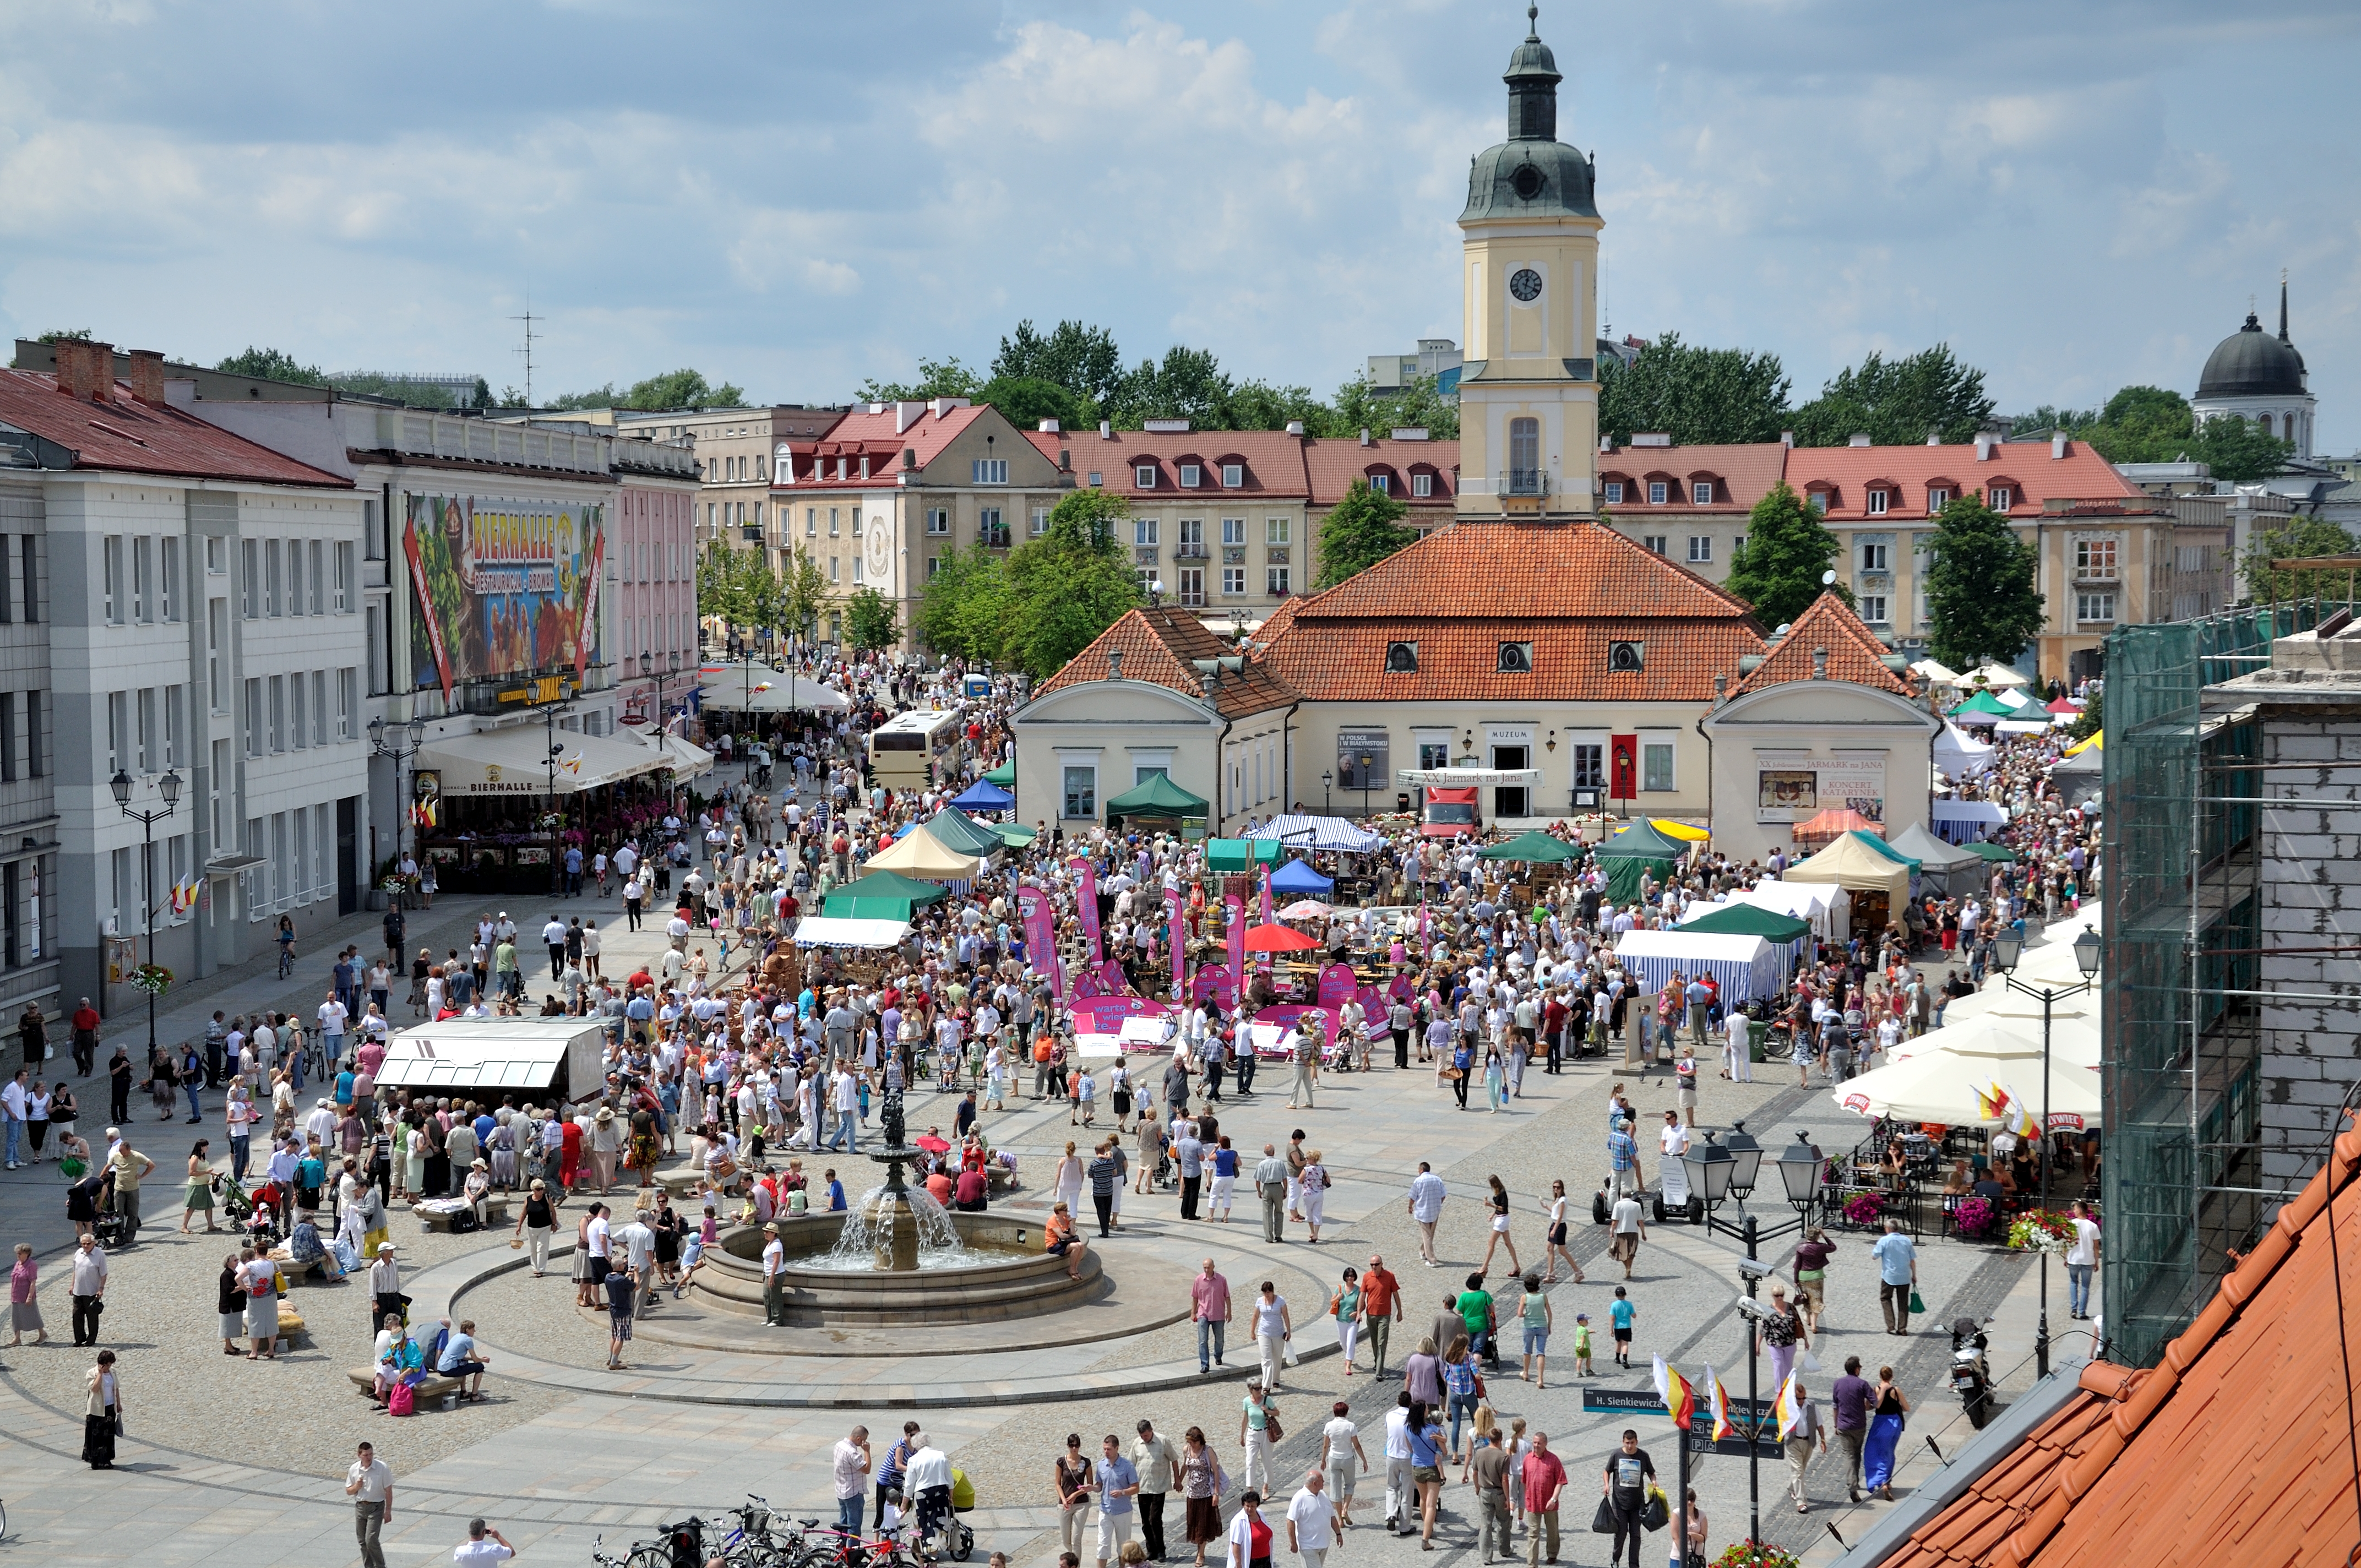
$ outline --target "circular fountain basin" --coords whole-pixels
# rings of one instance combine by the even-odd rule
[[[788,1258],[784,1271],[785,1316],[788,1325],[866,1328],[993,1323],[1047,1315],[1095,1302],[1112,1292],[1095,1247],[1085,1251],[1077,1279],[1069,1278],[1066,1260],[1041,1250],[1042,1226],[1027,1219],[957,1212],[948,1216],[960,1239],[959,1254],[923,1253],[918,1269],[907,1272],[860,1267],[856,1262],[830,1255],[851,1214],[825,1212],[783,1218],[776,1222]],[[714,1309],[761,1320],[764,1315],[762,1230],[749,1226],[726,1230],[692,1282],[691,1291]]]

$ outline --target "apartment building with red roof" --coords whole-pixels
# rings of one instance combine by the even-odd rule
[[[1603,519],[1619,532],[1713,582],[1726,581],[1736,549],[1744,542],[1751,509],[1778,485],[1784,473],[1787,450],[1779,444],[1676,444],[1664,435],[1637,434],[1625,445],[1603,440],[1598,458],[1598,503]]]

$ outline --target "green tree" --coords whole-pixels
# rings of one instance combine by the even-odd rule
[[[493,395],[485,378],[478,376],[468,400],[468,406],[477,409],[488,408],[493,405]]]
[[[1400,523],[1409,508],[1391,494],[1374,491],[1364,477],[1353,480],[1347,495],[1321,521],[1318,542],[1319,569],[1314,590],[1328,588],[1373,565],[1416,541],[1417,532]]]
[[[2283,471],[2295,450],[2293,442],[2269,436],[2259,423],[2236,415],[2221,415],[2203,421],[2195,430],[2194,456],[2208,464],[2213,479],[2235,484],[2251,484]]]
[[[2273,529],[2255,531],[2239,564],[2248,597],[2259,602],[2300,598],[2343,590],[2345,583],[2341,576],[2300,570],[2274,571],[2273,560],[2349,555],[2356,552],[2356,541],[2343,526],[2319,516],[2300,515]]]
[[[996,623],[1000,629],[998,663],[1043,678],[1060,668],[1141,599],[1139,585],[1120,541],[1120,525],[1129,513],[1124,498],[1103,490],[1079,489],[1068,492],[1051,514],[1047,533],[1021,546],[1008,557],[1005,570],[1006,594]]]
[[[1004,557],[980,544],[946,555],[922,586],[912,625],[919,639],[937,654],[978,662],[998,656],[1008,590]]]
[[[93,335],[92,330],[87,328],[54,329],[41,333],[35,341],[43,344],[54,344],[60,341],[90,341]]]
[[[1927,593],[1932,656],[1953,668],[1965,671],[1988,659],[2009,663],[2044,625],[2044,601],[2037,587],[2037,555],[2033,545],[2019,540],[2005,519],[1992,511],[1978,497],[1970,494],[1949,503],[1939,515],[1927,575]]]
[[[2068,729],[2069,736],[2075,740],[2083,740],[2103,729],[2103,690],[2093,689],[2085,700],[2083,708]]]
[[[1078,402],[1094,409],[1111,403],[1124,376],[1122,358],[1112,334],[1105,329],[1070,320],[1060,322],[1049,334],[1042,334],[1027,318],[1004,337],[990,367],[991,379],[1030,379],[1046,381],[1064,388]]]
[[[1290,422],[1302,422],[1309,435],[1326,436],[1341,433],[1334,411],[1304,386],[1277,386],[1256,378],[1236,384],[1223,411],[1223,428],[1244,431],[1276,431],[1285,429]],[[1451,426],[1455,433],[1456,407],[1450,409]]]
[[[785,552],[785,565],[780,576],[778,624],[788,630],[811,636],[830,597],[830,587],[814,554],[798,548]]]
[[[1440,391],[1439,378],[1420,376],[1392,392],[1378,393],[1364,374],[1340,386],[1334,406],[1306,420],[1308,434],[1352,437],[1364,428],[1379,436],[1395,428],[1419,427],[1427,429],[1433,440],[1458,440],[1459,411],[1456,396]]]
[[[1042,420],[1057,420],[1061,430],[1071,430],[1091,422],[1090,404],[1059,383],[1034,377],[996,377],[981,388],[978,401],[992,405],[1019,429],[1035,429]]]
[[[853,648],[860,652],[880,652],[894,645],[899,638],[895,605],[874,587],[865,586],[853,591],[847,607],[846,635]]]
[[[939,361],[920,360],[918,381],[908,383],[864,381],[856,397],[862,401],[930,400],[937,398],[961,397],[979,401],[984,381],[955,357]]]
[[[1188,419],[1195,429],[1223,429],[1224,411],[1235,388],[1233,379],[1221,371],[1216,356],[1211,351],[1175,345],[1168,348],[1161,359],[1144,359],[1123,378],[1102,413],[1124,428],[1138,428],[1148,419]]]
[[[2187,400],[2175,391],[2150,386],[2122,388],[2081,433],[2103,456],[2114,463],[2205,462],[2213,478],[2228,483],[2251,483],[2282,471],[2294,445],[2268,435],[2256,423],[2235,415],[2215,417],[2200,424]]]
[[[738,406],[746,402],[744,391],[733,384],[712,385],[696,369],[687,367],[649,378],[633,384],[620,405],[636,411],[658,411],[670,410]]]
[[[1600,360],[1599,433],[1625,444],[1634,432],[1664,433],[1681,444],[1776,442],[1787,422],[1790,382],[1776,354],[1702,347],[1683,343],[1676,333],[1667,333],[1643,348],[1629,367],[1612,355]]]
[[[1794,412],[1792,426],[1801,445],[1844,446],[1855,433],[1867,433],[1875,445],[1921,444],[1932,432],[1945,444],[1967,444],[1992,418],[1994,403],[1983,390],[1983,372],[1958,362],[1947,345],[1939,344],[1918,354],[1889,361],[1873,351],[1857,367],[1848,367],[1826,383],[1819,397]]]
[[[545,400],[544,407],[555,411],[612,409],[622,403],[623,396],[610,382],[598,388],[564,394]]]
[[[317,366],[304,365],[279,349],[249,347],[241,354],[225,357],[215,364],[214,368],[224,373],[316,386],[327,386],[328,378]]]
[[[718,541],[709,543],[697,562],[697,579],[699,617],[719,619],[736,628],[751,625],[743,553]]]
[[[1840,543],[1796,493],[1782,481],[1752,507],[1743,545],[1734,554],[1726,587],[1749,603],[1766,630],[1792,622],[1824,591],[1822,580],[1841,550]],[[1850,607],[1853,602],[1851,592],[1840,580],[1830,588]]]

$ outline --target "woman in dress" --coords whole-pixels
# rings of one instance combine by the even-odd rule
[[[423,1131],[423,1115],[413,1107],[402,1116],[396,1129],[397,1145],[396,1166],[401,1175],[396,1195],[415,1199],[425,1195],[427,1151]]]
[[[1784,1387],[1795,1367],[1799,1349],[1809,1350],[1811,1334],[1800,1313],[1790,1304],[1784,1281],[1772,1285],[1768,1314],[1757,1331],[1761,1348],[1770,1355],[1772,1369],[1771,1387],[1774,1389]]]
[[[214,1220],[213,1188],[214,1178],[208,1157],[209,1140],[197,1139],[188,1158],[183,1216],[179,1227],[180,1234],[190,1234],[190,1216],[198,1212],[204,1213],[206,1232],[217,1232],[219,1228]]]
[[[113,1350],[100,1350],[86,1377],[85,1429],[82,1457],[94,1470],[115,1469],[115,1441],[124,1409],[122,1387]]]
[[[1355,1370],[1354,1357],[1359,1335],[1366,1321],[1366,1305],[1357,1271],[1349,1266],[1344,1269],[1340,1282],[1328,1305],[1329,1313],[1334,1322],[1344,1362],[1344,1376],[1352,1376]]]
[[[1508,1272],[1512,1277],[1524,1273],[1511,1234],[1510,1199],[1499,1176],[1494,1175],[1489,1178],[1490,1235],[1480,1271],[1488,1277],[1490,1264],[1496,1250],[1505,1243],[1511,1266]]]
[[[1324,1211],[1324,1196],[1331,1183],[1318,1149],[1306,1151],[1304,1165],[1298,1178],[1299,1207],[1307,1227],[1309,1242],[1315,1245],[1320,1241],[1319,1232]]]
[[[11,1349],[21,1345],[23,1333],[28,1330],[36,1334],[35,1344],[47,1343],[45,1327],[38,1303],[38,1267],[31,1245],[16,1244],[10,1277],[10,1296],[12,1328]]]
[[[1084,1175],[1084,1166],[1078,1157],[1076,1142],[1067,1140],[1064,1154],[1057,1163],[1053,1172],[1052,1185],[1058,1200],[1065,1202],[1071,1212],[1079,1212]]]
[[[598,1213],[598,1206],[593,1202],[577,1223],[577,1241],[572,1255],[571,1277],[577,1288],[577,1307],[594,1307],[600,1305],[598,1285],[594,1281],[590,1256],[589,1224]]]
[[[1496,1045],[1488,1047],[1484,1071],[1488,1104],[1492,1113],[1497,1113],[1505,1108],[1507,1097],[1505,1064],[1499,1047]]]
[[[1547,1228],[1545,1235],[1543,1284],[1555,1283],[1558,1277],[1555,1271],[1559,1260],[1563,1259],[1570,1270],[1570,1279],[1576,1283],[1584,1282],[1585,1275],[1568,1249],[1569,1237],[1567,1213],[1569,1201],[1562,1179],[1553,1181],[1551,1193],[1547,1202]]]
[[[1200,1426],[1190,1426],[1184,1433],[1179,1476],[1185,1504],[1184,1536],[1194,1548],[1194,1568],[1205,1568],[1206,1546],[1224,1536],[1218,1500],[1227,1480]]]
[[[1909,1407],[1905,1397],[1896,1385],[1892,1366],[1882,1366],[1868,1432],[1863,1446],[1863,1482],[1869,1492],[1890,1502],[1896,1451]]]

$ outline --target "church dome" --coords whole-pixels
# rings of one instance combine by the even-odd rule
[[[2223,340],[2213,350],[2205,363],[2196,395],[2199,400],[2256,396],[2304,396],[2305,365],[2301,356],[2284,336],[2273,336],[2262,329],[2257,315],[2250,312],[2242,328]]]
[[[1552,52],[1537,35],[1537,5],[1529,6],[1529,36],[1516,48],[1502,80],[1509,88],[1508,139],[1471,159],[1468,203],[1460,218],[1462,224],[1488,219],[1598,215],[1594,202],[1595,169],[1576,148],[1556,140],[1556,87],[1562,80]]]

